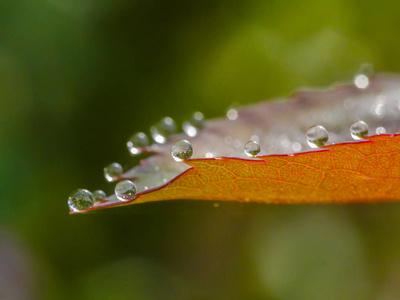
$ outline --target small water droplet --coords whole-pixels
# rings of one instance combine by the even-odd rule
[[[93,200],[93,196],[91,192],[85,189],[79,189],[74,192],[71,195],[68,200],[68,204],[71,210],[74,211],[82,211],[88,209],[92,206],[94,202]]]
[[[203,127],[204,123],[204,114],[198,111],[191,116],[190,122],[194,127],[199,128],[199,129]]]
[[[182,126],[185,133],[190,137],[195,137],[198,133],[198,129],[194,126],[188,121],[185,121]]]
[[[193,150],[192,146],[189,141],[185,140],[177,140],[171,147],[171,154],[173,158],[177,161],[180,161],[188,159],[192,156],[193,152]]]
[[[385,134],[386,133],[386,129],[383,127],[378,127],[376,130],[376,134],[380,135],[381,134]]]
[[[261,149],[261,148],[258,142],[254,140],[251,140],[247,142],[244,147],[244,153],[249,157],[254,157],[258,155],[260,153]]]
[[[159,171],[160,169],[160,167],[159,166],[155,166],[154,169],[155,171]]]
[[[104,200],[102,199],[106,198],[106,193],[104,191],[100,190],[97,190],[93,192],[93,198],[95,202],[97,201]]]
[[[369,84],[369,80],[367,76],[363,74],[357,74],[354,78],[354,83],[358,89],[363,89],[367,88]]]
[[[362,120],[358,120],[351,124],[350,128],[350,132],[353,139],[358,140],[360,140],[364,138],[368,133],[369,129],[367,124],[363,121]]]
[[[236,120],[238,117],[238,111],[236,109],[232,108],[230,108],[227,112],[227,118],[230,120]]]
[[[328,133],[326,129],[322,126],[321,125],[317,125],[309,128],[306,134],[306,139],[309,146],[313,148],[323,147],[324,145],[328,140]]]
[[[142,132],[138,132],[129,139],[127,143],[127,147],[131,154],[134,155],[140,154],[142,150],[141,149],[145,147],[149,146],[150,142],[149,139],[146,134]]]
[[[167,183],[168,182],[167,178],[163,178],[163,183]]]
[[[144,190],[148,190],[150,188],[148,186],[144,186]]]
[[[104,174],[107,181],[111,182],[115,180],[123,173],[123,169],[121,165],[118,163],[111,163],[111,164],[105,167],[104,170]]]
[[[154,141],[160,144],[164,144],[167,140],[170,135],[175,133],[177,129],[176,123],[175,122],[172,118],[168,117],[164,117],[156,126],[152,126],[150,129],[151,134]]]
[[[205,155],[206,158],[213,158],[214,156],[215,155],[211,152],[207,152]]]
[[[128,201],[134,199],[137,189],[136,190],[136,185],[131,181],[127,180],[123,180],[116,184],[115,189],[115,194],[117,198],[121,201]]]
[[[297,142],[296,142],[292,144],[292,147],[293,151],[297,152],[301,150],[302,148],[301,144]]]

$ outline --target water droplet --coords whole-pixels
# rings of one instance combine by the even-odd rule
[[[191,116],[190,122],[194,127],[199,128],[199,129],[203,127],[204,123],[204,114],[198,111]]]
[[[193,150],[192,146],[189,141],[185,140],[178,140],[172,145],[171,150],[171,154],[172,156],[176,161],[180,161],[188,159],[192,156],[193,152]]]
[[[111,164],[105,167],[104,170],[104,174],[107,181],[111,182],[115,180],[123,173],[123,169],[121,165],[118,163],[111,163]]]
[[[362,74],[359,74],[354,77],[354,84],[355,84],[357,88],[363,89],[367,88],[369,84],[369,80],[367,76]]]
[[[380,135],[381,134],[385,134],[386,133],[386,129],[383,127],[378,127],[376,130],[376,134]]]
[[[121,201],[128,201],[134,199],[137,189],[136,190],[136,186],[132,181],[126,180],[124,180],[116,184],[115,190],[115,194],[117,198]]]
[[[167,178],[163,178],[163,183],[167,183],[168,182]]]
[[[253,157],[257,156],[260,152],[261,150],[260,146],[258,142],[253,140],[251,140],[247,142],[244,147],[244,153],[249,157]]]
[[[168,117],[164,117],[156,126],[151,126],[150,130],[152,137],[157,143],[162,144],[166,143],[167,139],[168,139],[169,135],[176,133],[177,127],[175,122],[172,118]]]
[[[190,137],[195,137],[198,133],[198,129],[194,126],[188,121],[185,121],[182,126],[185,133]]]
[[[306,139],[309,146],[313,148],[323,147],[324,145],[328,140],[328,133],[326,129],[322,126],[321,125],[317,125],[309,128],[306,134]]]
[[[102,199],[106,198],[106,193],[104,191],[100,190],[97,190],[93,192],[93,198],[95,202],[97,201],[104,200]]]
[[[296,142],[292,144],[292,147],[293,151],[297,152],[301,150],[302,148],[301,144],[297,142]]]
[[[205,155],[206,158],[213,158],[214,156],[215,155],[211,152],[207,152]]]
[[[238,111],[236,109],[232,108],[230,108],[227,112],[227,118],[230,120],[236,120],[238,117]]]
[[[71,210],[74,211],[82,211],[88,209],[92,206],[94,202],[93,200],[93,196],[91,192],[85,189],[79,189],[74,192],[71,195],[68,200],[68,204]]]
[[[145,147],[149,146],[150,142],[149,139],[146,134],[142,132],[139,132],[134,135],[128,140],[127,145],[128,149],[132,155],[136,155],[141,153],[141,149]]]
[[[144,186],[144,190],[148,190],[150,188],[148,186]]]
[[[363,121],[362,120],[358,120],[351,124],[350,128],[350,132],[353,139],[357,140],[361,140],[362,139],[368,134],[369,128],[367,124]]]

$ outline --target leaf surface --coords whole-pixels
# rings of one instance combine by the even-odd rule
[[[121,202],[113,195],[97,203],[87,211],[110,207],[164,200],[179,199],[189,199],[231,201],[244,201],[274,203],[314,203],[400,200],[400,136],[396,134],[384,134],[367,137],[364,141],[350,142],[349,124],[360,118],[368,123],[371,131],[397,132],[400,127],[399,117],[400,79],[396,76],[378,76],[371,79],[368,88],[360,89],[352,85],[342,85],[322,91],[298,92],[286,101],[279,100],[242,108],[235,110],[238,117],[233,119],[223,118],[208,121],[205,126],[196,137],[190,139],[182,134],[172,136],[170,141],[164,145],[152,145],[157,154],[144,160],[137,166],[125,173],[119,179],[134,178],[139,191],[134,199],[127,202]],[[308,127],[318,124],[324,125],[328,129],[330,144],[321,149],[311,151],[305,141],[304,134]],[[188,138],[193,145],[195,158],[182,162],[175,162],[169,154],[171,145],[176,139]],[[263,151],[256,159],[244,159],[243,144],[253,136],[259,138]],[[215,158],[204,158],[211,155]]]

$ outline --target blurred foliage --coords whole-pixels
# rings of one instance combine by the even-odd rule
[[[302,86],[325,86],[338,81],[350,80],[362,62],[372,63],[377,71],[400,72],[400,41],[398,37],[400,1],[353,1],[335,0],[321,1],[218,1],[36,0],[1,0],[0,5],[0,166],[1,170],[0,221],[0,252],[0,297],[4,299],[349,299],[396,299],[399,293],[400,266],[400,204],[316,205],[281,206],[228,203],[215,208],[209,203],[190,201],[160,203],[75,216],[68,216],[67,197],[74,188],[103,189],[109,194],[114,188],[103,180],[102,167],[116,160],[128,166],[134,163],[125,146],[126,139],[136,131],[144,131],[166,114],[180,122],[193,111],[200,110],[208,117],[220,116],[234,102],[245,104],[288,94]]]

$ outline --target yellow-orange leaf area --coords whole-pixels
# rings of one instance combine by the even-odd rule
[[[196,159],[185,161],[192,167],[165,185],[159,188],[139,193],[135,199],[129,202],[111,205],[117,206],[163,200],[178,199],[188,199],[277,203],[316,203],[390,201],[400,200],[400,134],[372,136],[363,141],[325,146],[324,150],[288,155],[278,155],[260,156],[258,160],[251,160],[232,158]],[[91,210],[98,209],[94,206]]]

